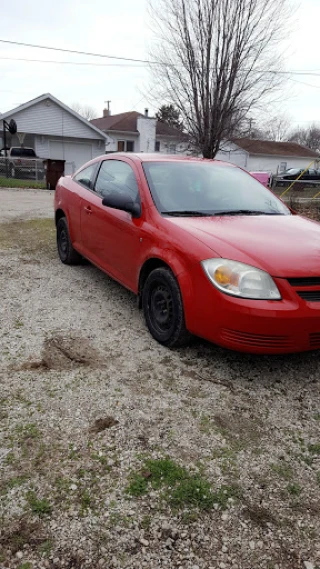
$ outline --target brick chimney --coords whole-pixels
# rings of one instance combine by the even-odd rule
[[[109,100],[104,102],[107,103],[107,108],[104,108],[103,111],[103,116],[104,118],[109,116],[111,115],[110,106],[111,101]]]

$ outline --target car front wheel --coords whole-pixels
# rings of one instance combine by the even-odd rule
[[[148,328],[152,336],[160,343],[168,347],[177,347],[188,344],[192,335],[186,330],[183,306],[180,289],[178,283],[170,269],[165,267],[161,267],[152,271],[147,278],[142,291],[142,303],[144,314]]]
[[[57,245],[59,257],[62,263],[72,265],[79,264],[82,258],[80,254],[73,248],[69,232],[67,221],[65,217],[60,218],[57,224]]]

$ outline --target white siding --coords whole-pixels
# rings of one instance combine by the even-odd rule
[[[118,149],[118,141],[133,141],[134,143],[134,152],[139,152],[139,135],[130,134],[124,133],[120,133],[116,132],[114,135],[110,130],[108,134],[108,139],[106,142],[105,148],[106,152],[116,152]]]
[[[101,136],[90,127],[62,108],[51,100],[47,99],[31,106],[21,111],[17,111],[6,120],[14,119],[17,123],[18,131],[19,132],[57,136],[66,136],[74,138],[78,138],[102,140]]]
[[[45,136],[36,136],[35,139],[35,149],[36,155],[42,158],[46,159],[50,157],[49,150],[49,145],[48,138]]]
[[[274,174],[276,174],[280,168],[281,163],[286,163],[286,169],[291,168],[306,168],[311,162],[312,158],[289,158],[277,156],[265,156],[250,156],[248,160],[247,170],[252,171],[270,171]]]
[[[248,153],[233,143],[229,142],[223,142],[219,151],[216,155],[215,159],[224,161],[232,163],[243,168],[247,168],[248,159],[249,157]]]

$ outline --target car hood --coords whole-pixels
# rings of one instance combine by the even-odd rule
[[[227,216],[204,218],[170,218],[170,222],[186,231],[207,246],[213,252],[212,256],[218,256],[249,264],[266,271],[274,277],[320,276],[320,224],[296,215],[289,216]]]

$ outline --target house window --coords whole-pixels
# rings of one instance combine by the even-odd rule
[[[155,144],[155,152],[160,152],[160,141],[156,141]]]
[[[174,154],[176,153],[176,144],[171,143],[170,145],[169,143],[169,153]]]
[[[126,140],[119,140],[118,142],[118,146],[117,150],[120,152],[133,152],[134,150],[134,141]]]

